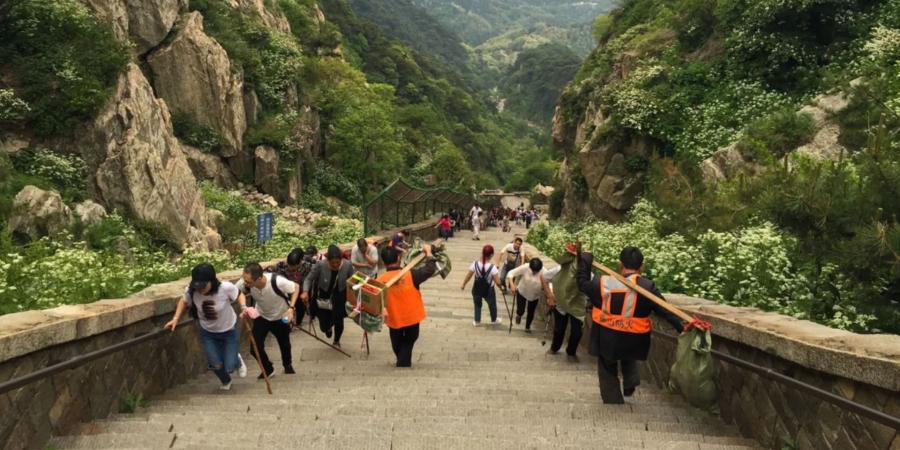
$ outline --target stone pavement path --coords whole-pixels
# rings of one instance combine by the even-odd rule
[[[54,438],[49,448],[119,449],[180,448],[211,449],[258,449],[316,448],[380,449],[481,448],[520,450],[534,448],[632,449],[636,448],[700,450],[756,448],[756,442],[738,437],[737,431],[715,418],[689,407],[680,399],[643,384],[626,405],[604,405],[600,402],[594,358],[581,354],[581,363],[569,363],[564,355],[546,355],[542,344],[544,324],[536,321],[534,334],[526,334],[519,325],[508,335],[508,317],[500,296],[497,303],[503,325],[472,327],[472,297],[458,288],[470,262],[478,257],[482,244],[490,243],[499,250],[513,235],[493,229],[482,233],[482,241],[472,241],[468,232],[459,233],[448,245],[454,269],[446,281],[436,277],[422,285],[428,315],[415,348],[413,369],[396,369],[387,331],[371,335],[371,355],[367,357],[360,350],[362,332],[348,320],[342,345],[354,356],[350,360],[300,332],[292,334],[296,375],[284,375],[276,358],[277,376],[272,380],[274,395],[267,395],[253,360],[244,356],[251,368],[247,379],[236,378],[231,392],[220,392],[216,378],[209,372],[150,401],[149,407],[134,414],[123,414],[84,425],[77,435]],[[270,357],[280,358],[272,336],[267,347]],[[489,322],[485,305],[483,323]]]

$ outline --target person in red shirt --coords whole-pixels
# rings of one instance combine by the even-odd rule
[[[439,229],[441,236],[445,242],[449,239],[451,231],[451,223],[448,215],[444,214],[438,222],[437,226]]]

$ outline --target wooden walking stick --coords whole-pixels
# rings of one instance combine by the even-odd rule
[[[344,355],[349,358],[352,357],[350,354],[320,338],[317,334],[314,334],[315,328],[314,330],[312,323],[312,319],[310,323],[310,328],[313,329],[313,332],[308,331],[299,326],[298,328],[300,331],[314,338],[318,341],[340,353]]]
[[[594,261],[592,266],[604,272],[630,288],[636,291],[676,316],[688,323],[692,322],[694,318],[678,308],[649,291],[634,283],[615,271],[598,262]]]
[[[504,300],[504,303],[506,307],[508,313],[509,319],[509,327],[508,334],[511,334],[512,326],[513,326],[512,311],[509,306],[506,295],[506,290],[502,289],[500,289],[502,295]]]
[[[248,332],[248,336],[252,347],[255,354],[258,365],[261,371],[267,388],[268,394],[272,395],[273,394],[269,379],[261,360],[261,355],[254,337],[252,331],[252,327],[246,319],[242,319]]]

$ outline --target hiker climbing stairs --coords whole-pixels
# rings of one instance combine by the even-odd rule
[[[183,448],[207,449],[274,448],[342,448],[365,449],[486,448],[507,449],[550,448],[681,449],[700,450],[757,448],[757,442],[740,437],[734,428],[724,425],[720,419],[690,407],[682,400],[645,383],[625,405],[602,405],[598,392],[595,359],[582,353],[580,362],[568,362],[564,354],[548,355],[543,344],[544,324],[536,321],[533,334],[526,334],[519,324],[508,334],[508,318],[502,297],[498,294],[498,312],[503,324],[473,327],[471,294],[459,288],[470,262],[478,257],[482,245],[489,243],[499,249],[513,237],[494,228],[481,232],[481,241],[471,240],[469,232],[458,233],[446,246],[454,267],[448,279],[435,278],[422,285],[428,315],[413,353],[412,369],[396,369],[387,331],[370,335],[371,355],[360,349],[362,330],[348,320],[342,346],[353,358],[347,358],[299,331],[292,333],[295,375],[283,375],[274,338],[267,341],[277,374],[272,380],[274,395],[268,395],[247,349],[241,349],[251,371],[247,378],[236,378],[231,391],[220,392],[213,373],[205,374],[150,400],[147,408],[82,425],[76,434],[54,438],[50,448],[117,449]],[[524,233],[525,229],[514,227],[513,232]]]

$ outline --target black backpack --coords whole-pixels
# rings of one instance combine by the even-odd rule
[[[490,281],[490,275],[493,270],[493,265],[489,264],[486,268],[483,264],[480,273],[476,264],[475,280],[473,286],[473,294],[483,297],[487,297],[493,289]]]
[[[277,280],[278,274],[271,271],[270,285],[274,293],[280,297],[290,306],[290,297],[283,292],[277,285]],[[249,306],[254,307],[256,302],[254,298],[252,297],[250,288],[245,283],[243,292],[247,298],[248,296]]]

